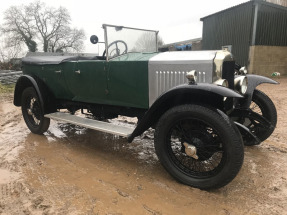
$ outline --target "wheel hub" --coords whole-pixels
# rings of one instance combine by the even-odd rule
[[[198,159],[197,152],[197,150],[195,146],[191,145],[186,142],[183,143],[183,144],[185,147],[185,153],[189,156],[195,159]]]
[[[28,115],[32,116],[33,114],[32,110],[30,108],[28,109],[27,110]]]
[[[183,144],[185,147],[185,153],[189,156],[195,158],[193,159],[202,160],[206,160],[210,158],[216,151],[216,147],[217,145],[214,141],[212,134],[208,133],[205,133],[199,130],[194,130],[190,131],[190,136],[189,141],[184,141]]]

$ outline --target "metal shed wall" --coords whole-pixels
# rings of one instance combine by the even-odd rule
[[[280,6],[279,6],[266,3],[264,4],[259,4],[258,11],[258,16],[257,21],[255,45],[279,46],[287,46],[287,8]]]
[[[221,49],[225,45],[232,45],[232,53],[234,54],[236,61],[242,65],[248,65],[248,60],[249,48],[251,41],[253,22],[253,14],[254,8],[253,3],[254,2],[250,1],[237,6],[203,18],[201,19],[203,22],[202,46],[203,50],[208,50]]]

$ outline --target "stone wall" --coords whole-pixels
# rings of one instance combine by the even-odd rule
[[[271,74],[275,72],[279,72],[282,75],[287,75],[287,46],[250,46],[249,55],[249,64],[248,69],[251,74],[255,74],[267,76],[267,77],[272,75]]]

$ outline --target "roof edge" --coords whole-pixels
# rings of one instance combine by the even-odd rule
[[[205,19],[218,14],[223,13],[230,10],[240,7],[247,4],[252,4],[255,2],[251,0],[246,2],[245,2],[238,5],[234,6],[228,8],[214,13],[201,18],[200,17],[200,21],[203,21]]]
[[[200,18],[200,21],[203,21],[205,19],[218,14],[223,13],[230,10],[240,7],[247,4],[257,4],[266,5],[272,7],[274,7],[280,9],[287,10],[287,7],[280,5],[264,1],[260,0],[250,0],[248,1],[240,4],[217,12],[204,17]]]

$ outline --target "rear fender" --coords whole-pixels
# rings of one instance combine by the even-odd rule
[[[35,79],[32,77],[28,75],[23,75],[17,80],[14,93],[14,102],[13,102],[15,106],[21,106],[21,99],[23,91],[28,87],[33,87],[36,91],[40,101],[42,110],[44,110],[44,101],[39,87]]]
[[[246,75],[248,80],[248,84],[247,91],[245,95],[245,98],[239,100],[240,106],[240,108],[247,109],[245,108],[249,108],[250,105],[252,100],[254,90],[255,90],[257,86],[264,83],[275,84],[279,84],[278,82],[266,77],[257,75],[253,75],[249,74],[251,75]]]
[[[242,96],[234,91],[228,88],[223,87],[212,84],[198,84],[196,85],[181,85],[173,88],[161,95],[152,105],[144,115],[139,121],[137,126],[133,132],[128,138],[128,141],[131,142],[135,137],[140,135],[146,130],[150,127],[156,124],[160,117],[169,109],[175,106],[183,104],[205,104],[222,110],[224,105],[223,101],[223,97],[243,98]]]

